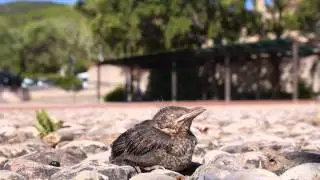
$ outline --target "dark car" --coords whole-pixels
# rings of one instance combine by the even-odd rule
[[[0,72],[0,86],[10,87],[12,88],[16,88],[20,87],[23,79],[22,78],[19,73],[18,75],[17,73],[17,75],[7,72]]]
[[[9,73],[7,72],[0,72],[0,85],[5,86],[9,86],[11,79],[11,77]]]

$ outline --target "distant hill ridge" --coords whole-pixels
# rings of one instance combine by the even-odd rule
[[[18,2],[13,2],[0,5],[0,15],[9,15],[16,14],[27,13],[34,10],[38,10],[56,7],[64,7],[68,5],[59,4],[51,2],[47,2],[31,1],[20,1]]]
[[[8,28],[18,28],[36,21],[39,21],[47,19],[58,18],[66,18],[73,19],[76,21],[80,21],[85,17],[82,15],[73,8],[73,6],[69,5],[62,4],[50,2],[30,1],[20,1],[18,2],[14,2],[0,5],[0,25],[5,26]]]

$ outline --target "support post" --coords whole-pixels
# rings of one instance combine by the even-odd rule
[[[230,67],[230,60],[229,56],[226,56],[224,60],[225,70],[225,83],[224,81],[225,88],[224,86],[225,92],[225,102],[228,103],[230,102],[231,98],[231,76],[230,72],[231,74]]]
[[[293,92],[292,99],[293,101],[297,101],[299,96],[298,84],[299,82],[299,49],[298,51],[299,46],[297,42],[294,41],[292,45],[292,50],[293,66]]]
[[[133,67],[131,66],[129,67],[128,67],[127,71],[126,75],[127,73],[127,101],[130,102],[132,101],[133,97],[132,98],[133,84]]]
[[[171,74],[171,97],[172,101],[176,101],[177,97],[177,78],[176,65],[176,61],[174,60],[172,61]]]
[[[96,88],[98,89],[96,89],[97,93],[97,102],[100,103],[101,101],[101,64],[104,60],[104,55],[103,46],[100,46],[99,50],[98,61],[99,61],[97,67],[97,84]]]
[[[70,58],[70,74],[71,76],[75,76],[75,65],[76,61],[75,57],[71,55]],[[75,105],[76,102],[76,91],[74,82],[72,82],[72,100]]]
[[[97,102],[100,103],[101,99],[101,93],[100,89],[101,85],[101,67],[100,63],[98,63],[97,68],[97,84],[96,86],[97,90],[96,88],[97,94]]]

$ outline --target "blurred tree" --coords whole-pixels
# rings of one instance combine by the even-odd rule
[[[184,48],[198,48],[209,39],[216,38],[220,39],[223,37],[228,41],[236,41],[240,35],[241,31],[249,22],[250,12],[246,11],[245,6],[245,0],[210,1],[206,0],[180,0],[164,1],[142,0],[125,0],[121,1],[113,0],[97,0],[87,1],[81,0],[75,6],[78,10],[86,15],[89,19],[91,23],[91,27],[98,43],[104,43],[108,57],[118,57],[144,53],[150,53],[168,50]]]
[[[314,32],[314,28],[317,17],[317,12],[319,12],[319,1],[315,0],[311,0],[305,1],[302,0],[297,2],[285,0],[271,0],[266,2],[266,11],[259,9],[253,9],[252,12],[254,15],[251,20],[252,24],[250,31],[251,34],[258,34],[261,39],[267,39],[274,38],[278,39],[283,37],[288,30],[298,30],[298,32],[303,33],[309,34]],[[281,57],[275,56],[271,57],[272,73],[273,75],[271,79],[272,87],[272,98],[279,98],[281,93],[280,92],[280,69]],[[259,0],[254,0],[255,6],[256,6]]]
[[[198,48],[200,47],[209,40],[219,40],[215,42],[221,43],[223,39],[230,42],[235,41],[239,38],[242,28],[246,26],[249,14],[245,9],[245,0],[212,1],[204,0],[195,0],[151,1],[146,0],[142,2],[139,0],[138,11],[142,20],[141,28],[146,48],[152,48],[147,51],[156,52],[167,50],[186,48]]]
[[[87,66],[91,50],[91,36],[90,31],[86,31],[86,26],[80,23],[80,24],[66,18],[62,19],[43,20],[27,24],[23,27],[1,31],[0,36],[3,36],[1,45],[3,46],[0,55],[6,61],[1,61],[3,66],[7,63],[11,63],[11,66],[16,65],[16,69],[24,73],[55,73],[59,72],[61,68],[68,63],[68,58],[71,54],[78,58],[78,63],[76,67],[81,71]]]
[[[70,55],[77,57],[76,72],[85,71],[89,64],[92,57],[92,33],[88,26],[85,18],[71,7],[52,3],[30,2],[17,2],[3,5],[0,6],[0,34],[1,38],[0,43],[1,48],[0,51],[0,68],[9,67],[17,72],[21,72],[31,74],[41,74],[56,73],[65,68]]]
[[[24,73],[30,73],[34,72],[43,73],[57,73],[62,64],[62,59],[58,56],[61,56],[59,49],[64,47],[58,46],[62,36],[59,36],[58,30],[51,22],[43,20],[43,21],[36,22],[28,24],[22,29],[21,28],[20,37],[18,43],[20,43],[19,55],[20,61],[20,70]]]
[[[116,0],[93,0],[91,1],[87,1],[78,4],[76,7],[79,11],[83,13],[88,17],[93,34],[95,38],[94,44],[98,47],[99,45],[103,45],[104,51],[106,56],[110,58],[117,57],[130,56],[136,54],[140,54],[144,52],[139,43],[141,36],[139,29],[140,20],[136,11],[137,4],[135,0],[124,0],[120,1]]]
[[[265,1],[267,10],[264,12],[259,11],[255,8],[251,11],[254,15],[250,21],[254,25],[251,29],[252,33],[258,33],[262,38],[266,38],[267,33],[275,33],[276,38],[280,38],[286,30],[298,30],[301,32],[309,33],[314,32],[315,23],[317,19],[317,15],[320,11],[320,4],[318,0],[302,0],[298,1],[278,0]],[[254,0],[255,6],[259,0]]]
[[[314,28],[320,14],[320,1],[316,0],[301,0],[298,5],[294,12],[294,14],[290,16],[288,16],[287,22],[288,28],[293,29],[299,30],[304,33],[308,33],[313,32],[316,30]]]
[[[288,22],[289,22],[292,15],[292,11],[290,11],[289,1],[285,0],[274,0],[268,1],[270,3],[266,3],[267,1],[264,1],[265,5],[265,9],[261,7],[261,0],[254,0],[254,4],[255,8],[252,11],[253,15],[251,20],[252,24],[250,31],[251,34],[256,34],[260,36],[260,39],[269,39],[274,37],[277,39],[281,38],[285,31],[290,26]],[[271,63],[272,67],[273,76],[271,77],[272,91],[272,98],[279,98],[280,94],[280,76],[281,72],[280,69],[281,57],[275,56],[271,57],[269,62]],[[260,2],[259,6],[256,4]]]
[[[1,25],[0,28],[0,67],[3,68],[11,67],[11,69],[15,71],[19,70],[20,69],[16,66],[11,66],[18,63],[18,56],[16,52],[18,49],[16,42],[17,42],[17,32],[13,29],[5,27],[7,26]]]
[[[276,38],[280,38],[286,30],[295,28],[307,30],[305,23],[310,27],[314,18],[311,14],[315,11],[315,7],[316,0],[302,1],[297,10],[292,13],[289,1],[281,0],[272,0],[267,6],[267,10],[264,14],[259,11],[254,10],[250,11],[245,8],[246,0],[175,0],[165,1],[143,0],[81,0],[74,6],[88,18],[94,39],[94,46],[100,45],[104,45],[105,55],[108,58],[117,58],[136,55],[155,53],[187,48],[199,48],[211,41],[214,45],[234,42],[239,41],[240,37],[255,34],[260,35],[261,39],[265,39],[269,38],[268,34],[273,33]],[[149,83],[153,86],[160,86],[151,88],[156,91],[162,88],[166,90],[166,94],[162,95],[158,93],[153,93],[160,97],[171,97],[168,93],[170,89],[170,79],[160,71],[151,71],[150,81],[156,81],[160,83]],[[279,82],[280,72],[279,68],[280,64],[278,57],[274,57],[272,62],[273,76],[272,82],[273,86],[273,97],[278,97],[280,90]],[[207,75],[202,77],[208,81],[214,77],[215,73],[202,73]],[[214,72],[216,67],[209,65],[204,70]],[[196,77],[198,70],[191,70]],[[185,75],[182,74],[178,76],[181,80]],[[191,85],[197,83],[189,82]],[[179,94],[187,94],[182,92]]]
[[[237,41],[244,27],[250,23],[251,13],[245,10],[245,0],[229,0],[223,1],[197,0],[177,0],[165,1],[143,0],[125,0],[121,1],[113,0],[92,0],[88,1],[82,0],[76,4],[76,8],[87,16],[90,22],[97,44],[104,44],[106,56],[110,58],[116,58],[135,55],[155,53],[187,48],[199,48],[210,40],[213,40],[220,45],[224,39],[227,43]],[[157,85],[160,87],[153,87],[147,92],[166,99],[171,96],[167,90],[162,96],[160,92],[149,92],[152,90],[158,91],[162,89],[170,90],[170,79],[161,72],[151,71],[150,81],[156,81],[156,83],[150,82],[153,86]],[[183,74],[187,71],[180,71],[179,80],[184,83],[183,77],[188,77]],[[198,76],[197,69],[188,72],[193,72],[194,76]],[[189,77],[189,85],[195,84],[195,82],[191,82]],[[189,88],[184,86],[186,91]],[[189,94],[181,92],[180,94]],[[208,79],[211,77],[203,77]]]
[[[74,21],[72,18],[68,19],[64,18],[55,18],[52,22],[59,32],[58,34],[61,38],[60,41],[61,47],[64,49],[59,49],[61,54],[64,54],[61,57],[64,61],[63,65],[66,65],[68,60],[70,56],[74,56],[76,60],[75,69],[75,73],[84,72],[92,62],[92,60],[95,56],[94,52],[93,54],[94,48],[92,32],[88,26],[88,22],[85,20],[78,22]]]

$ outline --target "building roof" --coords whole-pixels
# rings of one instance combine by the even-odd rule
[[[257,59],[257,56],[264,57],[276,56],[279,57],[292,57],[292,49],[293,41],[288,39],[280,39],[278,40],[268,40],[260,41],[255,43],[237,44],[222,46],[216,46],[212,48],[209,48],[197,50],[180,50],[172,52],[165,52],[161,53],[137,56],[129,57],[118,59],[112,59],[101,62],[98,64],[107,64],[121,66],[136,66],[142,68],[152,68],[171,67],[172,61],[176,61],[177,67],[190,66],[199,65],[204,63],[209,60],[213,60],[217,62],[222,61],[227,57],[229,57],[231,62],[242,60],[248,60]],[[316,53],[316,46],[309,44],[299,44],[299,56],[302,57],[311,55]]]

